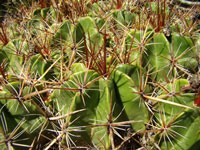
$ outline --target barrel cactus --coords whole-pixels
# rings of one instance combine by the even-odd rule
[[[149,149],[199,150],[200,142],[200,125],[199,65],[200,39],[199,33],[198,2],[191,3],[187,8],[182,7],[187,1],[150,0],[146,1],[103,1],[99,0],[67,1],[54,1],[48,2],[44,0],[12,2],[8,0],[7,11],[0,25],[0,134],[0,148],[12,150],[25,149],[33,150],[70,149]]]

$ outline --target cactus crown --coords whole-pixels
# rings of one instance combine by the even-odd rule
[[[12,1],[8,0],[3,6],[6,13],[0,12],[3,16],[0,23],[0,136],[0,149],[27,149],[32,150],[79,149],[155,149],[198,150],[200,138],[199,134],[200,128],[199,108],[200,104],[199,83],[199,52],[200,48],[199,23],[199,2],[160,0],[148,0],[138,1],[125,0],[117,1],[90,0],[54,1],[41,0],[35,1],[30,0]]]

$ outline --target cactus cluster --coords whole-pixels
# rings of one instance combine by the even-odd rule
[[[0,150],[16,150],[24,149],[31,150],[98,149],[126,150],[130,149],[165,150],[198,150],[200,146],[200,123],[199,72],[200,42],[199,21],[197,15],[200,11],[198,5],[193,5],[186,9],[179,6],[180,2],[165,0],[126,0],[115,1],[91,0],[51,1],[41,0],[37,1],[25,0],[8,2],[6,13],[3,20],[0,24],[0,144]]]

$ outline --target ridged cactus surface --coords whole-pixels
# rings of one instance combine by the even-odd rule
[[[186,8],[183,7],[185,1],[155,0],[133,1],[129,0],[115,1],[92,0],[52,1],[40,0],[36,1],[24,0],[19,2],[8,0],[5,4],[6,11],[0,25],[0,146],[0,150],[48,150],[85,149],[126,150],[130,149],[165,150],[199,150],[200,143],[200,40],[199,15],[200,11],[198,2],[194,2]]]

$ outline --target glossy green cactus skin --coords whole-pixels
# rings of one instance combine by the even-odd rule
[[[95,11],[88,12],[87,16],[79,17],[75,22],[66,19],[59,22],[55,21],[61,12],[57,12],[54,7],[39,9],[33,11],[30,19],[25,24],[30,31],[26,38],[31,37],[31,41],[24,40],[24,33],[14,32],[10,35],[12,39],[7,44],[0,47],[0,91],[0,149],[11,149],[16,150],[24,148],[40,149],[63,148],[69,149],[80,148],[114,149],[126,144],[131,140],[138,147],[153,149],[198,150],[200,138],[200,127],[199,108],[194,106],[194,102],[198,89],[192,89],[189,78],[198,74],[198,56],[200,48],[200,39],[189,35],[182,35],[174,29],[170,36],[166,36],[162,31],[158,32],[149,24],[140,29],[131,27],[141,16],[126,10],[112,10],[103,18],[95,16]],[[100,10],[98,4],[88,4],[88,9]],[[14,31],[19,25],[14,25],[7,30]],[[120,40],[116,37],[119,32],[124,32]],[[156,3],[152,3],[152,9],[156,12]]]

